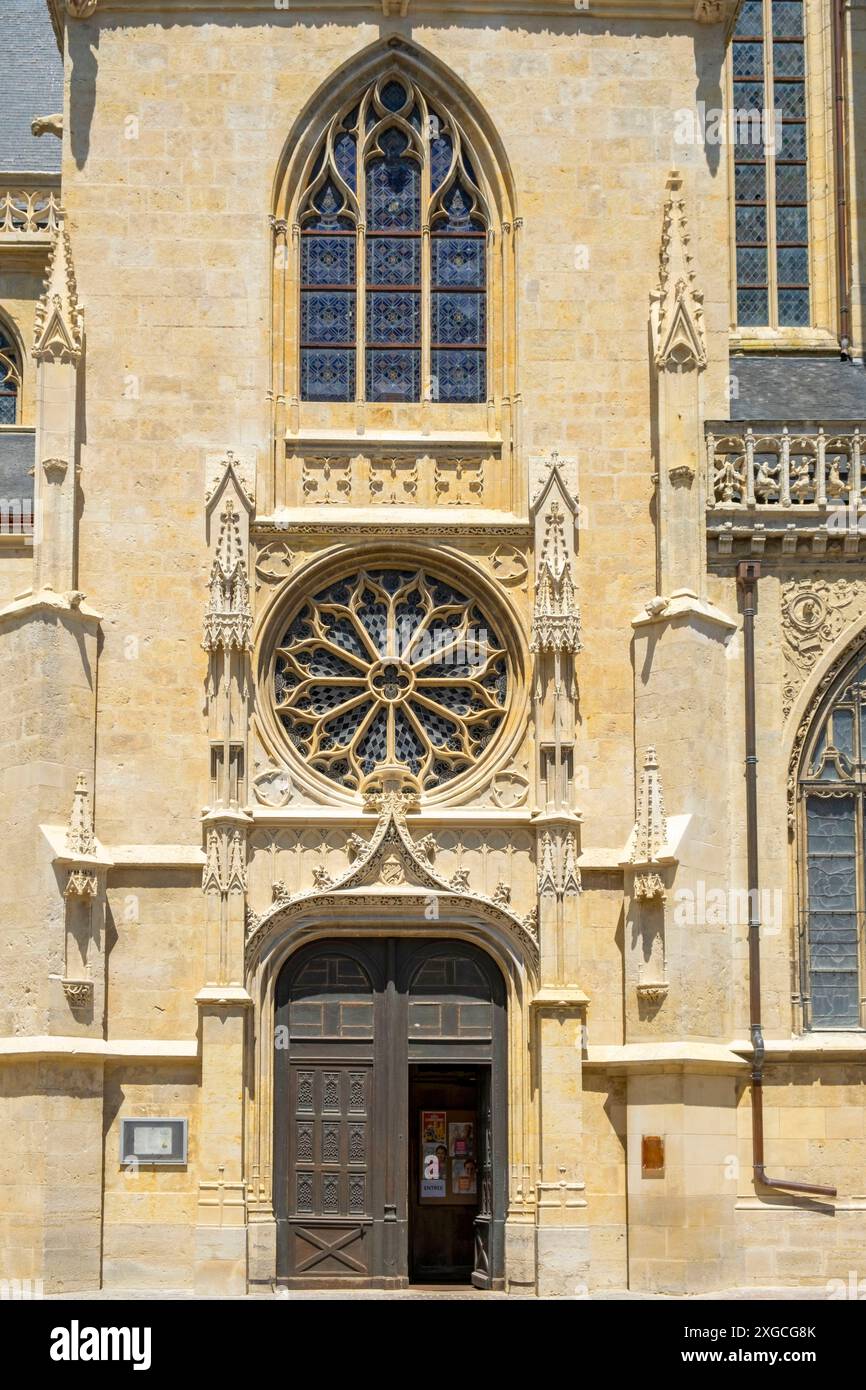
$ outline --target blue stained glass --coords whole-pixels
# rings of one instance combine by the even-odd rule
[[[798,123],[779,121],[780,129],[777,137],[776,146],[779,153],[784,159],[805,160],[807,155],[806,126],[804,122]]]
[[[367,281],[369,285],[386,285],[391,284],[412,285],[420,283],[420,243],[417,239],[390,237],[386,238],[370,238],[367,243]]]
[[[451,139],[446,135],[438,135],[430,141],[430,153],[431,187],[434,192],[440,187],[450,171],[453,154],[453,147]],[[438,118],[431,116],[431,121],[437,121],[437,125],[434,130],[438,129]]]
[[[763,163],[757,164],[738,163],[735,167],[735,195],[737,202],[744,202],[763,201],[765,197],[765,168]]]
[[[778,312],[780,326],[807,326],[809,322],[809,293],[807,289],[780,289],[778,293]]]
[[[412,343],[420,340],[420,295],[412,293],[390,293],[373,291],[367,294],[367,336],[369,342],[391,344]]]
[[[858,944],[858,926],[856,910],[855,833],[855,803],[853,798],[828,798],[808,797],[807,802],[810,983],[812,1023],[817,1026],[856,1027],[859,1022],[859,994],[857,964]]]
[[[768,291],[764,289],[749,288],[737,290],[737,313],[738,323],[743,326],[765,326],[769,323]]]
[[[413,161],[406,159],[389,159],[371,161],[367,171],[367,205],[370,230],[416,231],[420,229],[420,169]]]
[[[799,164],[789,165],[776,163],[776,197],[778,203],[796,203],[805,204],[807,200],[807,186],[805,165]]]
[[[788,42],[778,42],[773,44],[773,65],[775,78],[786,77],[803,76],[805,71],[804,44],[790,41]]]
[[[352,227],[351,220],[341,215],[343,204],[343,198],[335,184],[328,178],[312,200],[319,215],[312,221],[306,224],[307,230],[333,231],[339,229],[348,229]]]
[[[395,80],[390,80],[381,91],[381,100],[386,109],[393,112],[398,112],[407,102],[407,93],[403,86]]]
[[[767,247],[746,248],[739,246],[736,254],[737,276],[739,286],[744,287],[751,285],[767,285]]]
[[[324,401],[353,401],[355,396],[355,353],[353,349],[303,349],[301,353],[301,392],[303,400]]]
[[[485,302],[483,296],[476,294],[434,293],[432,297],[432,335],[434,343],[443,344],[479,343],[485,340]]]
[[[801,37],[803,30],[803,12],[801,0],[773,0],[771,13],[772,17],[772,30],[775,37]]]
[[[808,222],[807,211],[804,206],[780,207],[776,214],[776,224],[777,242],[781,244],[791,242],[801,242],[805,243],[808,239]]]
[[[763,32],[763,0],[744,0],[733,33],[738,36],[743,35],[751,37],[761,36]]]
[[[448,215],[448,224],[450,229],[470,229],[472,225],[470,218],[472,199],[468,192],[458,182],[453,186],[443,198],[443,203]]]
[[[334,142],[334,159],[339,174],[352,189],[356,190],[356,146],[354,136],[344,132],[337,136]]]
[[[486,354],[482,351],[452,350],[434,350],[431,355],[431,374],[433,381],[433,399],[446,402],[472,402],[483,401],[486,397]]]
[[[310,285],[323,284],[352,286],[355,282],[355,239],[350,237],[305,236],[301,239],[301,283]]]
[[[14,385],[8,387],[4,384],[0,384],[0,424],[11,425],[16,424],[16,413],[17,391]]]
[[[735,78],[750,77],[760,79],[763,75],[763,43],[735,42],[732,49],[733,61],[733,74]]]
[[[782,112],[782,118],[805,118],[806,113],[805,104],[805,83],[800,81],[792,82],[777,82],[774,87],[774,106]]]
[[[766,209],[762,207],[738,207],[736,211],[736,238],[738,243],[751,242],[765,243],[767,239],[767,232]]]
[[[301,335],[304,342],[310,343],[335,344],[353,342],[355,335],[355,296],[353,292],[316,293],[304,292],[301,297]]]
[[[466,285],[483,288],[485,284],[485,242],[483,238],[432,236],[431,241],[432,269],[433,285],[446,287]]]
[[[808,252],[806,248],[782,247],[777,251],[777,275],[780,285],[801,286],[808,284],[809,277]]]
[[[420,397],[420,352],[410,350],[392,351],[369,349],[366,355],[366,376],[367,398],[372,401],[418,401]]]

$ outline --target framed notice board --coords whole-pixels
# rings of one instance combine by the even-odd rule
[[[477,1131],[477,1118],[475,1110],[424,1110],[420,1111],[419,1182],[418,1196],[419,1204],[427,1206],[478,1206]]]

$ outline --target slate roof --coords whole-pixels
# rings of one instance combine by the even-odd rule
[[[730,420],[823,420],[866,419],[866,371],[862,366],[832,358],[742,356],[730,357],[729,374],[735,380],[738,394],[730,398]]]
[[[0,173],[28,172],[60,173],[61,143],[55,136],[46,134],[38,138],[31,135],[30,122],[34,116],[44,116],[61,111],[63,106],[63,67],[45,0],[2,0],[0,7],[0,158]]]

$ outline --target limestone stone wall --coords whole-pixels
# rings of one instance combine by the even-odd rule
[[[194,1237],[198,1176],[198,1102],[200,1079],[198,1064],[152,1064],[116,1065],[106,1069],[104,1113],[105,1177],[102,1270],[104,1285],[112,1289],[189,1289],[192,1285],[194,1262]],[[121,1118],[162,1117],[188,1118],[189,1150],[187,1167],[160,1167],[121,1162]]]

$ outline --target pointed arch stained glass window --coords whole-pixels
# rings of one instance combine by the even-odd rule
[[[812,1028],[835,1029],[858,1028],[866,1023],[862,1013],[866,908],[866,690],[866,668],[862,656],[842,675],[807,739],[799,783],[804,843],[803,890],[806,908],[801,924],[803,994],[807,1021]]]
[[[301,241],[300,377],[302,399],[323,401],[478,402],[487,398],[487,222],[482,194],[465,138],[457,122],[402,74],[393,72],[376,81],[349,112],[333,117],[314,162],[300,209]]]
[[[9,334],[5,333],[0,324],[0,424],[11,425],[17,424],[19,396],[21,381],[21,365],[18,351]]]

